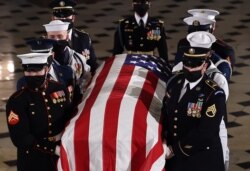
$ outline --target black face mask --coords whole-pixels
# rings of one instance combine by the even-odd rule
[[[69,45],[68,41],[64,40],[59,40],[53,47],[54,55],[54,59],[61,65],[67,65],[69,64],[70,56],[69,51],[64,49],[67,48],[65,47]]]
[[[201,78],[202,76],[201,70],[191,72],[186,69],[187,68],[183,67],[183,72],[186,79],[190,82],[194,82]]]
[[[41,75],[43,76],[25,76],[25,80],[27,84],[28,87],[32,89],[41,88],[44,86],[46,75]]]
[[[68,30],[72,29],[74,27],[74,23],[73,23],[72,19],[63,19],[60,21],[67,22],[69,23]]]
[[[143,17],[149,9],[149,4],[141,3],[143,4],[134,4],[134,11],[141,17]]]
[[[58,40],[53,46],[53,51],[56,52],[64,52],[64,51],[67,45],[68,46],[69,46],[69,42],[66,40]]]

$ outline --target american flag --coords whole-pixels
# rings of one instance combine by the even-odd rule
[[[84,100],[78,105],[78,112],[75,117],[71,119],[70,123],[68,124],[62,137],[62,145],[60,149],[60,157],[58,163],[58,170],[63,171],[160,171],[164,169],[165,159],[165,151],[164,153],[161,137],[161,126],[159,122],[161,115],[162,100],[165,93],[166,82],[170,76],[171,71],[164,62],[164,61],[157,57],[145,55],[132,55],[122,54],[110,58],[101,65],[95,75],[85,93]]]

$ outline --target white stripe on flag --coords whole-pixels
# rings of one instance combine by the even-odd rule
[[[103,139],[104,117],[105,117],[103,112],[105,111],[106,105],[113,88],[114,84],[118,77],[123,63],[124,63],[125,58],[116,58],[113,63],[108,75],[105,81],[99,94],[98,95],[96,100],[92,107],[90,117],[89,137],[89,141],[90,163],[90,171],[104,170],[103,169],[103,163],[102,159],[103,153],[102,145],[99,143],[103,141]]]
[[[146,68],[144,72],[139,71],[139,67],[135,67],[133,75],[129,83],[129,85],[122,100],[121,107],[120,106],[118,125],[117,140],[116,165],[116,170],[130,170],[131,156],[131,152],[132,132],[133,124],[135,108],[136,104],[137,104],[138,98],[141,92],[141,87],[143,86],[147,72]]]

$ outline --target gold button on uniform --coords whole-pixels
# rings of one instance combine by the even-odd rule
[[[173,111],[176,113],[179,111],[177,110]]]
[[[175,134],[174,132],[174,136],[177,136],[176,132]]]
[[[177,125],[174,125],[174,128],[177,129]]]
[[[177,121],[179,119],[176,117],[174,117],[174,121]]]
[[[46,95],[46,93],[44,92],[42,92],[42,95]]]

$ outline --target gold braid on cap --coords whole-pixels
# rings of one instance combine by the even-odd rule
[[[190,48],[188,51],[188,53],[184,53],[185,56],[190,57],[202,57],[206,58],[211,56],[211,51],[210,51],[206,53],[199,54],[195,54],[195,49],[194,48]]]
[[[62,7],[54,7],[53,10],[60,9],[73,9],[73,7],[71,6],[64,6]]]

